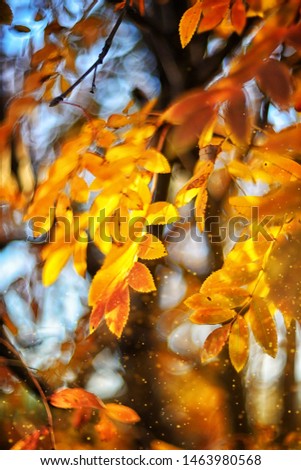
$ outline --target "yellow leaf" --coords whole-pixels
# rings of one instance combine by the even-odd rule
[[[137,162],[137,163],[153,173],[170,173],[171,170],[168,162],[164,155],[152,148],[142,152]]]
[[[106,415],[110,418],[117,421],[127,424],[132,424],[137,422],[140,421],[140,417],[138,415],[132,408],[126,406],[113,403],[110,403],[106,404]]]
[[[76,408],[90,408],[101,409],[105,408],[103,402],[95,395],[81,388],[67,388],[54,392],[50,397],[50,403],[54,406],[60,408],[67,409]]]
[[[213,169],[213,162],[209,160],[199,162],[198,170],[196,174],[187,182],[181,190],[177,193],[175,201],[176,206],[180,207],[186,204],[192,200],[198,193],[201,188],[206,186],[208,178],[210,174]]]
[[[145,238],[145,240],[139,244],[138,255],[139,258],[146,260],[152,260],[160,258],[167,255],[167,253],[163,244],[158,238],[151,234],[146,234],[144,238]]]
[[[267,301],[259,297],[254,296],[249,310],[246,316],[246,320],[248,321],[250,325],[255,338],[258,343],[263,349],[266,353],[273,357],[275,357],[277,353],[277,332],[275,323],[267,305]]]
[[[89,197],[89,189],[87,184],[85,180],[77,175],[72,178],[71,185],[71,193],[70,195],[72,200],[81,203],[86,203]]]
[[[129,274],[128,281],[130,287],[137,291],[142,292],[150,292],[156,290],[156,287],[152,275],[147,267],[143,264],[137,261],[132,268]]]
[[[181,19],[179,26],[180,40],[183,49],[190,42],[196,30],[199,23],[203,7],[202,3],[198,0],[192,7],[185,11]]]
[[[219,327],[209,334],[204,343],[203,347],[201,351],[201,362],[206,362],[215,357],[219,354],[227,341],[229,336],[231,325],[227,323],[226,325]]]
[[[196,198],[195,205],[195,216],[198,229],[202,232],[204,231],[205,215],[206,206],[208,198],[208,194],[206,189],[204,188],[203,190],[201,189],[198,194]]]
[[[42,275],[42,281],[45,286],[48,286],[55,282],[64,266],[65,266],[72,253],[72,246],[66,244],[61,247],[52,253],[48,256],[44,265]]]
[[[249,333],[248,326],[245,320],[242,316],[238,315],[235,321],[232,326],[229,339],[229,350],[230,360],[237,372],[241,371],[245,365],[247,361],[249,353]]]
[[[147,221],[147,225],[153,225],[170,224],[174,222],[179,219],[179,215],[177,210],[174,205],[166,202],[158,202],[150,204],[150,205],[147,211],[147,215],[146,217]]]

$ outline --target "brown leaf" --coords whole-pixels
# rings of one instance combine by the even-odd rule
[[[1,0],[0,5],[0,24],[4,24],[9,25],[12,23],[13,18],[13,14],[11,9],[9,5],[3,0]]]
[[[54,406],[60,408],[66,409],[79,408],[91,408],[102,409],[105,407],[103,403],[100,398],[93,394],[81,388],[67,388],[53,393],[50,397],[50,403]]]
[[[265,94],[276,104],[285,109],[289,107],[292,93],[293,92],[292,79],[288,67],[283,63],[273,59],[269,59],[263,63],[257,72],[256,77],[258,85],[264,94]]]
[[[221,351],[228,339],[230,331],[231,325],[227,324],[214,330],[215,331],[211,332],[205,341],[201,353],[201,361],[206,362],[211,359],[217,356]]]
[[[245,93],[241,89],[237,89],[231,96],[226,104],[224,116],[226,126],[230,135],[230,137],[234,144],[239,146],[243,145],[243,146],[247,145],[250,141],[251,131],[249,111],[247,106]]]
[[[185,48],[192,38],[197,28],[201,16],[203,5],[201,1],[197,0],[197,1],[192,7],[185,11],[180,21],[179,28],[180,39],[182,48]]]
[[[237,372],[241,371],[245,365],[248,358],[249,352],[249,333],[248,326],[245,320],[242,316],[238,315],[235,321],[232,326],[229,339],[229,350],[230,360]]]
[[[32,30],[26,26],[22,25],[14,25],[13,29],[17,31],[18,32],[24,33],[28,33]]]
[[[275,357],[277,353],[277,332],[275,323],[265,300],[259,297],[254,296],[249,310],[246,316],[246,320],[248,321],[250,325],[255,338],[258,343],[263,349],[266,353],[273,357]]]
[[[106,415],[110,418],[123,423],[128,424],[132,424],[137,422],[140,421],[140,417],[138,415],[133,409],[123,405],[113,403],[110,403],[106,404]]]

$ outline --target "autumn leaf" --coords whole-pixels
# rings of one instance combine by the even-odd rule
[[[44,286],[48,286],[54,283],[57,279],[61,271],[68,261],[72,253],[72,246],[68,245],[63,245],[47,257],[43,268],[42,277],[42,281]]]
[[[106,403],[106,408],[105,412],[108,417],[116,421],[126,424],[132,424],[136,423],[140,421],[140,417],[138,415],[133,409],[123,405],[112,403],[108,403],[107,405]]]
[[[49,431],[46,427],[41,429],[37,429],[22,439],[17,442],[12,446],[10,450],[36,450],[38,447],[39,442],[43,440],[45,436],[49,435]]]
[[[164,224],[164,225],[173,223],[180,218],[177,210],[174,205],[166,202],[156,202],[149,205],[146,216],[146,221],[147,225],[159,225]]]
[[[180,39],[182,48],[185,48],[192,38],[197,28],[202,12],[203,6],[201,1],[197,0],[195,4],[184,13],[180,21],[179,28]]]
[[[231,21],[234,28],[237,33],[240,34],[242,33],[246,24],[246,12],[244,4],[242,0],[235,0],[232,6],[231,11]]]
[[[176,195],[175,202],[176,206],[181,207],[189,202],[199,193],[200,189],[205,187],[209,176],[213,168],[213,162],[209,160],[203,161],[199,164],[197,173],[190,179]]]
[[[0,3],[0,24],[4,24],[9,25],[12,23],[13,18],[13,14],[11,9],[9,5],[3,0],[1,0]]]
[[[120,337],[127,322],[130,308],[130,298],[128,285],[129,284],[125,281],[117,285],[112,294],[109,298],[106,304],[105,309],[105,319],[109,329],[114,334],[119,338]]]
[[[128,281],[130,287],[139,292],[150,292],[156,290],[156,286],[155,286],[153,278],[148,268],[143,264],[139,262],[136,262],[131,270],[129,274]]]
[[[246,102],[246,98],[245,93],[241,90],[237,89],[235,93],[231,96],[226,104],[224,116],[225,120],[226,128],[228,129],[229,135],[234,144],[240,146],[244,146],[248,144],[250,140],[251,132],[250,119],[248,107]]]
[[[206,362],[215,357],[219,354],[226,343],[228,339],[230,332],[231,324],[227,324],[213,330],[206,339],[202,348],[201,353],[201,361]]]
[[[117,434],[117,430],[115,425],[111,420],[107,418],[105,414],[104,413],[101,417],[100,421],[95,425],[95,429],[98,434],[101,441],[110,441],[115,438]]]
[[[231,328],[229,339],[229,350],[230,360],[237,372],[241,371],[245,365],[247,361],[249,353],[249,333],[248,326],[244,318],[240,315],[238,315]]]
[[[277,353],[277,332],[275,322],[271,314],[267,305],[267,301],[257,296],[253,296],[252,302],[249,310],[246,316],[246,320],[248,321],[250,325],[255,338],[257,342],[263,349],[266,353],[273,357],[275,357]]]
[[[257,71],[256,78],[258,85],[262,92],[266,94],[273,102],[283,109],[287,109],[290,105],[291,98],[293,90],[292,79],[288,67],[282,62],[273,59],[269,59],[263,63]]]
[[[146,234],[145,237],[144,241],[143,241],[139,244],[138,253],[138,257],[145,260],[152,260],[160,258],[166,256],[167,254],[165,247],[161,241],[156,237],[152,234]]]
[[[199,25],[198,30],[199,33],[211,30],[215,28],[223,19],[226,15],[229,7],[230,0],[215,0],[213,3],[212,0],[202,0],[203,10],[203,16]]]
[[[200,232],[203,232],[205,228],[205,214],[206,206],[208,198],[208,194],[206,189],[202,189],[204,190],[200,190],[196,198],[195,205],[195,215],[197,226]]]
[[[95,395],[81,388],[67,388],[55,392],[51,395],[49,399],[51,404],[56,407],[65,409],[69,409],[76,408],[74,409],[88,408],[103,409],[105,406],[101,400]]]
[[[235,310],[225,309],[213,306],[209,306],[207,307],[198,308],[189,318],[192,322],[198,324],[206,324],[210,325],[221,324],[233,318],[236,314]]]

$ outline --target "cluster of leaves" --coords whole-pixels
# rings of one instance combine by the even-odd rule
[[[301,167],[297,160],[300,152],[300,124],[296,124],[277,133],[260,121],[263,108],[271,105],[282,110],[300,111],[301,85],[298,63],[301,51],[301,23],[296,21],[300,12],[300,2],[293,0],[283,2],[224,0],[213,2],[196,0],[183,15],[179,27],[182,46],[186,48],[195,34],[210,30],[227,37],[232,31],[242,34],[250,17],[260,18],[248,40],[248,45],[233,57],[223,74],[206,88],[197,88],[180,97],[157,118],[152,111],[153,101],[139,111],[130,112],[130,105],[120,114],[111,115],[107,121],[100,118],[88,119],[73,139],[66,139],[55,162],[50,166],[47,177],[39,185],[27,210],[26,219],[32,222],[35,236],[50,234],[50,242],[43,247],[41,252],[44,263],[43,283],[47,286],[53,283],[71,257],[78,275],[86,276],[86,254],[88,243],[93,242],[106,259],[92,280],[89,296],[91,333],[105,320],[112,333],[120,337],[127,322],[130,309],[130,288],[140,292],[153,292],[156,288],[151,272],[141,260],[153,260],[166,255],[164,244],[148,230],[151,225],[172,223],[178,218],[178,209],[194,201],[195,215],[199,230],[204,231],[208,197],[222,200],[226,222],[241,214],[248,222],[241,231],[242,240],[227,249],[222,267],[207,278],[198,292],[186,299],[193,323],[217,325],[207,338],[201,352],[202,361],[212,360],[228,342],[230,359],[237,372],[242,370],[249,357],[250,331],[265,353],[273,357],[277,355],[278,341],[275,314],[280,309],[287,326],[301,319],[300,309],[287,297],[279,296],[279,283],[289,269],[284,262],[284,252],[295,253],[300,232],[300,215]],[[45,47],[34,54],[32,61],[33,70],[25,82],[24,93],[33,95],[16,99],[9,106],[6,119],[0,130],[6,144],[10,134],[26,113],[43,99],[51,100],[54,78],[60,80],[62,92],[65,86],[63,75],[58,75],[57,64],[62,58],[74,69],[74,54],[70,49],[68,37],[62,35],[60,47],[45,40]],[[129,423],[138,421],[137,414],[119,405],[104,405],[93,395],[83,390],[72,389],[58,392],[51,396],[51,404],[63,408],[99,409],[100,420],[96,427],[105,440],[115,432],[111,419]],[[201,154],[193,175],[177,194],[174,202],[153,202],[158,175],[172,171],[167,159],[161,152],[166,134],[166,152],[181,155],[197,146]],[[245,186],[262,187],[260,196],[247,195]],[[296,305],[300,302],[300,293],[297,286],[294,291]],[[138,1],[139,12],[144,13],[144,2]],[[269,217],[262,230],[261,217]],[[74,27],[85,29],[81,21]]]

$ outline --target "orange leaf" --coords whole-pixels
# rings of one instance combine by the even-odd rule
[[[87,247],[87,234],[83,231],[82,231],[78,234],[81,238],[81,240],[76,241],[74,245],[73,259],[75,268],[77,273],[81,276],[84,277],[86,273],[87,265],[86,257]]]
[[[109,330],[119,338],[120,337],[125,326],[128,318],[130,307],[130,300],[128,284],[125,280],[124,282],[119,283],[108,300],[105,309],[105,317]]]
[[[36,450],[40,441],[42,440],[44,436],[48,436],[49,432],[47,428],[43,428],[40,430],[36,430],[31,433],[24,438],[20,440],[13,445],[10,450]]]
[[[50,397],[50,403],[54,406],[60,408],[66,409],[79,408],[90,408],[103,409],[105,406],[99,397],[81,388],[67,388],[53,393]]]
[[[97,328],[101,322],[104,317],[105,313],[105,302],[104,300],[100,298],[100,299],[94,306],[90,316],[89,323],[89,329],[90,333],[93,333]]]
[[[244,4],[242,0],[235,0],[231,10],[231,21],[233,26],[235,30],[238,34],[241,34],[246,24],[246,12]]]
[[[72,180],[71,183],[71,199],[80,203],[86,203],[88,199],[89,195],[89,189],[87,184],[86,181],[82,178],[76,175]]]
[[[109,441],[113,439],[117,434],[117,430],[115,425],[104,415],[103,415],[98,423],[98,424],[95,425],[95,429],[99,436],[102,441]]]
[[[143,264],[139,262],[136,262],[130,272],[128,278],[129,286],[135,290],[139,292],[150,292],[156,290],[156,286],[155,286],[153,278],[148,268]]]
[[[211,30],[215,28],[223,19],[225,17],[229,7],[230,0],[203,0],[202,4],[203,6],[203,17],[199,25],[198,31],[199,33]]]
[[[249,322],[253,333],[256,340],[266,353],[273,357],[275,357],[277,353],[277,332],[275,323],[273,318],[268,308],[267,304],[265,300],[259,297],[254,296],[249,310],[246,316],[246,320]]]
[[[167,255],[167,253],[163,244],[158,238],[151,234],[146,234],[144,238],[145,238],[144,241],[139,244],[138,255],[139,258],[147,260],[152,260],[160,258]]]
[[[211,332],[205,341],[203,348],[201,352],[201,362],[205,362],[215,357],[220,353],[226,342],[229,336],[230,330],[231,325],[227,324],[218,328]]]
[[[272,59],[270,59],[263,63],[256,74],[256,78],[258,85],[264,94],[266,94],[271,100],[282,108],[287,109],[290,104],[290,99],[293,91],[292,80],[288,67],[283,63]]]
[[[185,48],[192,38],[196,30],[199,23],[203,7],[202,3],[198,0],[192,7],[185,11],[180,21],[179,28],[180,39],[182,48]]]
[[[248,326],[245,320],[242,316],[238,315],[235,321],[232,326],[229,339],[229,350],[230,360],[237,372],[241,371],[245,365],[248,358],[249,352],[249,333]]]
[[[140,421],[140,418],[136,412],[132,409],[126,406],[113,403],[108,403],[110,404],[106,404],[106,415],[112,419],[127,424],[132,424],[137,422]]]
[[[207,324],[212,325],[217,324],[221,324],[233,318],[236,314],[235,310],[227,309],[214,306],[210,306],[204,307],[199,308],[190,316],[190,320],[194,323],[199,324]]]

